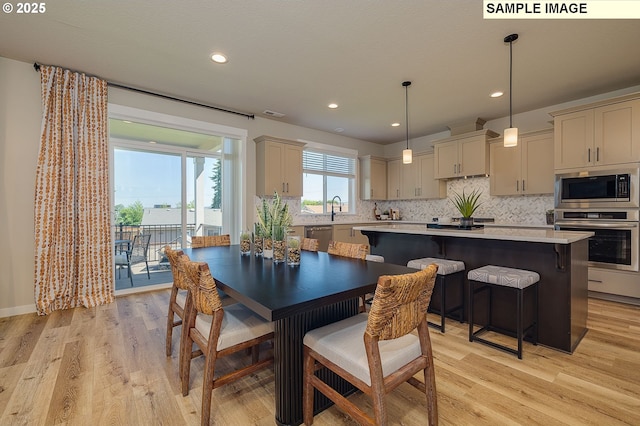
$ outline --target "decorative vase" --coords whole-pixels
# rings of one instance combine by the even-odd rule
[[[268,237],[263,238],[263,257],[267,259],[272,259],[273,257],[273,241],[270,237]]]
[[[288,236],[287,239],[287,264],[290,266],[296,266],[300,265],[300,236]]]
[[[286,228],[281,226],[273,226],[272,232],[273,244],[273,257],[274,263],[281,263],[285,261],[286,253],[286,242],[285,238],[286,234]]]
[[[242,232],[240,238],[240,249],[241,255],[250,255],[251,251],[251,242],[250,233],[248,232]]]
[[[460,220],[460,227],[463,228],[469,228],[473,226],[473,217],[461,217]]]
[[[253,240],[254,244],[254,254],[259,257],[263,256],[263,241],[262,234],[260,226],[256,222],[255,227]]]

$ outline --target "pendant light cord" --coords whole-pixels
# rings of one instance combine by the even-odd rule
[[[412,85],[411,81],[405,81],[401,84],[405,87],[405,112],[406,134],[406,143],[407,151],[409,148],[409,133],[408,112],[408,86]]]
[[[405,113],[406,133],[406,141],[407,149],[409,149],[409,135],[408,114],[408,85],[406,85],[405,88]]]
[[[510,122],[509,127],[511,128],[513,127],[512,122],[512,66],[513,68],[512,61],[512,45],[513,41],[509,41],[510,49],[510,72],[509,70],[510,76],[509,97],[511,98],[509,99],[510,105]]]

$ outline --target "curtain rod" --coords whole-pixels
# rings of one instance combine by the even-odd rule
[[[249,119],[255,119],[255,115],[218,107],[172,96],[133,87],[107,81],[107,85],[114,87],[127,90],[149,95],[158,97],[169,100],[176,101],[193,105],[207,108],[227,113],[243,116]],[[35,70],[39,72],[41,65],[36,62],[33,66]],[[90,75],[83,72],[78,72],[86,75]],[[75,72],[79,71],[72,71]]]

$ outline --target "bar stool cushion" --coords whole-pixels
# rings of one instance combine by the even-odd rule
[[[368,361],[362,337],[366,331],[368,313],[362,313],[308,332],[303,339],[304,344],[340,367],[348,371],[368,385],[371,383]],[[387,376],[421,355],[421,351],[418,337],[413,334],[408,334],[399,338],[379,341],[379,346],[382,365],[383,377]]]
[[[435,258],[428,257],[427,258],[415,259],[408,262],[406,266],[410,268],[421,269],[425,269],[428,265],[433,263],[437,265],[438,269],[437,274],[440,275],[447,275],[466,270],[464,262],[460,261]]]
[[[475,269],[468,272],[468,279],[471,280],[509,287],[523,289],[539,281],[540,277],[538,273],[532,271],[489,265],[488,265]]]
[[[275,327],[273,323],[262,318],[241,304],[238,303],[224,307],[224,314],[217,346],[217,350],[219,351],[237,344],[254,339],[273,332]],[[213,317],[209,315],[198,313],[195,324],[195,328],[207,339],[210,332]]]

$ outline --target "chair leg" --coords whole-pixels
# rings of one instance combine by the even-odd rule
[[[212,356],[208,353],[205,360],[205,368],[203,380],[203,389],[201,413],[201,426],[209,426],[210,422],[211,403],[214,384],[215,365],[216,359],[215,355]],[[207,348],[205,352],[209,352]]]
[[[128,269],[128,274],[130,279],[131,287],[133,287],[133,278],[131,270],[131,265],[129,262]]]
[[[173,310],[173,304],[176,298],[178,292],[178,288],[174,286],[171,293],[169,301],[169,306],[167,319],[166,340],[165,344],[166,348],[166,356],[171,356],[172,352],[172,333],[174,326],[174,322],[175,314]]]
[[[445,334],[445,327],[446,305],[446,294],[447,286],[445,286],[445,279],[441,279],[440,281],[441,285],[440,287],[441,291],[441,311],[440,309],[441,317],[441,332]],[[435,278],[438,279],[438,277]]]
[[[150,275],[149,266],[147,260],[145,259],[146,268],[148,277],[148,279],[150,279]]]
[[[310,356],[308,348],[305,345],[303,352],[304,352],[303,370],[304,374],[303,385],[303,421],[305,425],[313,425],[313,420],[314,388],[311,383],[310,376],[314,374],[314,368],[315,360]]]
[[[431,342],[427,327],[425,326],[426,331],[425,334],[427,350],[427,365],[424,371],[424,377],[425,389],[428,413],[428,422],[429,426],[433,426],[438,424],[437,394],[436,391],[436,383],[434,366]]]

